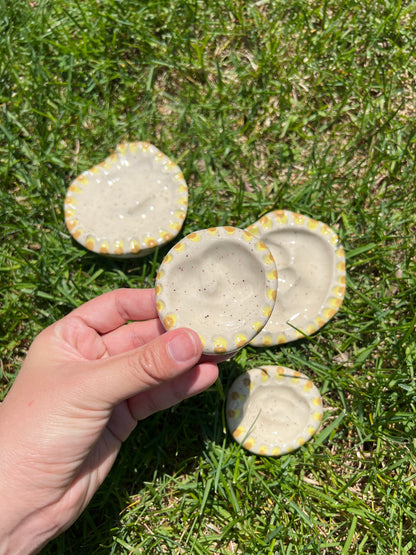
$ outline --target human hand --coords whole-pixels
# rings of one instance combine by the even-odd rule
[[[73,523],[85,508],[109,471],[121,446],[140,420],[204,390],[214,382],[218,374],[217,366],[212,362],[200,360],[202,349],[198,335],[191,330],[179,329],[165,333],[156,313],[154,291],[121,289],[103,295],[83,305],[42,332],[34,341],[13,386],[0,407],[0,544],[0,553],[33,553]]]

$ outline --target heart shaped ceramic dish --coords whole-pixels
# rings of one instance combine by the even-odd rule
[[[101,163],[80,175],[70,186],[67,192],[65,202],[65,223],[73,238],[87,249],[100,254],[121,257],[143,256],[174,238],[180,230],[186,217],[188,198],[187,186],[182,173],[177,165],[152,144],[142,142],[120,144],[114,153]]]
[[[335,232],[325,224],[303,215],[284,210],[277,210],[267,214],[246,229],[269,247],[276,262],[278,273],[278,296],[271,318],[263,330],[252,340],[252,345],[259,347],[281,344],[299,339],[314,333],[331,319],[339,309],[343,301],[346,281],[345,253]]]
[[[300,447],[314,435],[321,423],[323,412],[321,395],[315,385],[303,374],[282,366],[263,366],[248,371],[238,377],[233,383],[228,393],[226,405],[226,415],[228,428],[235,440],[248,450],[256,454],[274,456],[279,456],[290,452]]]
[[[156,280],[157,307],[160,318],[166,329],[174,329],[178,327],[190,327],[200,334],[204,354],[222,354],[233,353],[251,341],[267,322],[273,309],[276,297],[277,275],[275,263],[268,248],[263,243],[247,232],[234,227],[217,227],[191,233],[175,245],[169,252],[161,264]]]

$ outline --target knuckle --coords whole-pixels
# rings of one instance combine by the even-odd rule
[[[149,345],[149,347],[139,349],[139,351],[129,356],[127,362],[129,369],[134,375],[135,379],[139,378],[146,384],[151,386],[159,383],[169,378],[169,369],[163,365],[161,359],[156,350],[152,349]]]

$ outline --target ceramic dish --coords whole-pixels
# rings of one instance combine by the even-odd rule
[[[121,257],[143,256],[175,237],[181,228],[187,212],[187,186],[179,167],[153,145],[143,142],[119,144],[114,153],[103,162],[80,175],[69,187],[65,201],[65,222],[73,238],[86,248],[97,253]]]
[[[230,432],[238,443],[251,452],[262,455],[279,456],[297,449],[310,439],[319,427],[322,420],[323,413],[321,396],[315,385],[303,374],[282,366],[263,366],[248,371],[237,378],[233,383],[227,396],[226,409],[227,424]]]
[[[172,248],[163,261],[156,279],[157,310],[166,329],[181,327],[190,327],[200,334],[204,354],[225,354],[234,352],[245,345],[264,327],[270,316],[275,303],[277,280],[276,266],[268,248],[263,243],[247,232],[234,227],[217,227],[189,234]]]
[[[278,272],[278,292],[277,301],[269,322],[261,332],[252,342],[253,346],[262,347],[286,343],[313,334],[334,316],[342,304],[345,292],[346,275],[344,251],[335,232],[325,224],[303,215],[284,210],[277,210],[267,214],[254,224],[248,227],[247,231],[263,241],[270,249],[275,260]]]

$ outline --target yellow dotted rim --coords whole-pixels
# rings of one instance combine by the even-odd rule
[[[156,147],[148,142],[128,142],[117,146],[115,152],[108,157],[101,163],[82,173],[72,182],[67,191],[64,205],[65,221],[67,228],[74,239],[84,247],[95,253],[117,257],[138,257],[147,255],[156,248],[174,239],[182,227],[187,213],[188,199],[188,188],[180,168]],[[141,160],[150,160],[156,169],[160,168],[160,173],[169,174],[173,197],[173,202],[168,221],[158,222],[157,212],[149,225],[149,232],[142,232],[140,236],[133,235],[114,237],[111,233],[111,221],[108,222],[108,237],[98,237],[88,229],[88,223],[79,220],[77,207],[83,202],[83,193],[88,187],[97,186],[109,170],[118,167],[122,176],[123,167],[136,164],[140,164]]]
[[[262,240],[265,234],[273,230],[294,230],[302,228],[318,236],[332,247],[334,263],[332,280],[323,303],[323,307],[319,312],[304,320],[301,326],[298,325],[295,329],[289,325],[272,327],[270,324],[257,335],[250,344],[256,347],[267,347],[282,344],[300,339],[313,334],[333,318],[342,305],[345,294],[346,284],[346,271],[345,252],[336,233],[326,224],[304,215],[285,210],[276,210],[266,214],[253,224],[246,228],[247,232]]]
[[[163,260],[158,272],[155,283],[157,306],[160,319],[167,330],[184,326],[191,327],[199,333],[205,354],[216,354],[220,355],[233,353],[248,344],[267,322],[275,305],[277,285],[277,270],[272,256],[269,250],[263,243],[247,232],[238,228],[228,226],[199,230],[191,233],[174,245]],[[241,327],[233,326],[232,333],[226,329],[218,330],[214,324],[211,335],[201,330],[206,329],[202,319],[203,315],[194,318],[192,323],[185,319],[180,306],[172,306],[169,293],[180,283],[188,278],[179,271],[182,263],[189,260],[196,251],[199,255],[206,248],[210,248],[214,242],[230,238],[243,246],[246,251],[260,262],[264,272],[264,297],[259,304],[258,314],[248,322],[246,318],[242,318]],[[248,298],[247,302],[252,310],[253,304],[252,299]],[[195,302],[195,296],[190,296],[190,302]],[[243,266],[240,272],[245,272]]]
[[[292,452],[306,443],[316,432],[319,428],[323,417],[322,399],[319,390],[305,374],[283,366],[264,366],[249,370],[237,378],[230,387],[226,402],[226,417],[228,429],[235,440],[250,452],[261,455],[270,456],[279,456]],[[265,402],[265,396],[268,396],[268,402],[273,408],[273,414],[261,415]],[[286,430],[292,427],[296,433],[290,437],[285,437],[278,432],[281,426]],[[279,389],[290,402],[280,403],[278,399]],[[294,421],[300,414],[304,415],[302,421],[293,426]]]

